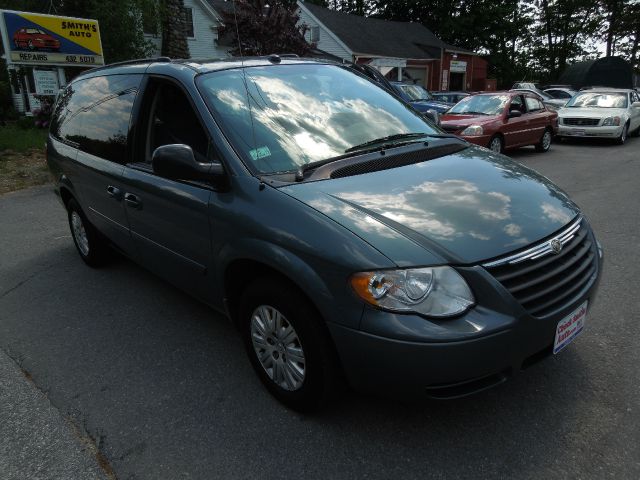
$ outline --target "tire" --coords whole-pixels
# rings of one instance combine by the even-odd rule
[[[90,224],[85,215],[75,200],[71,199],[67,204],[68,220],[73,240],[77,250],[80,256],[85,263],[91,267],[96,268],[102,266],[107,263],[110,257],[110,249],[104,240],[94,227]]]
[[[627,122],[623,127],[620,136],[616,139],[616,143],[620,145],[624,145],[626,141],[628,134],[629,123]]]
[[[552,141],[553,136],[551,130],[547,129],[546,128],[541,138],[539,143],[535,145],[536,152],[546,152],[550,149]]]
[[[492,151],[498,153],[503,153],[504,151],[504,143],[503,138],[498,135],[496,135],[491,138],[487,148]]]
[[[263,277],[251,283],[242,294],[238,319],[243,342],[254,370],[269,392],[287,407],[300,412],[310,412],[321,409],[336,392],[340,377],[337,356],[323,321],[315,309],[294,285],[273,277]],[[273,328],[278,322],[280,328]]]

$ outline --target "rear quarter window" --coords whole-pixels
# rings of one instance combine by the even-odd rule
[[[60,95],[55,108],[51,129],[51,134],[59,140],[72,144],[84,152],[118,163],[126,163],[127,140],[133,105],[143,75],[111,75],[90,78],[72,83]]]

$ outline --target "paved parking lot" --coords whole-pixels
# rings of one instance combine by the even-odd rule
[[[108,474],[121,479],[194,478],[590,478],[640,478],[640,299],[638,292],[640,225],[640,138],[631,138],[625,146],[577,142],[557,144],[545,155],[526,148],[510,156],[542,173],[563,187],[585,211],[605,249],[606,263],[598,301],[590,307],[585,334],[570,347],[499,388],[457,401],[406,404],[348,394],[336,405],[319,415],[305,417],[284,409],[265,392],[251,369],[235,331],[226,320],[129,261],[121,260],[101,271],[85,268],[74,249],[62,209],[47,186],[0,196],[0,349],[10,355],[46,396],[53,407],[95,441]]]

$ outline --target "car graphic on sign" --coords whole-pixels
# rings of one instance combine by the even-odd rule
[[[40,29],[23,27],[15,32],[13,38],[14,44],[17,49],[28,50],[51,50],[58,51],[61,46],[61,42],[56,38]]]

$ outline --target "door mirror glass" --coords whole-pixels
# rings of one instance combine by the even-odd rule
[[[221,164],[216,162],[210,163],[203,163],[196,161],[192,148],[184,144],[171,144],[161,146],[155,149],[152,155],[152,166],[154,173],[166,178],[177,180],[209,180],[214,176],[224,174],[224,170]]]
[[[511,110],[509,113],[509,118],[514,118],[521,117],[522,113],[518,110]]]
[[[440,116],[438,112],[432,109],[430,109],[425,112],[424,111],[424,116],[433,122],[435,125],[440,126]]]

